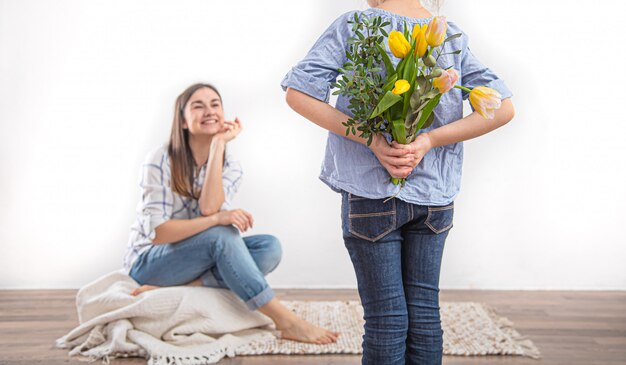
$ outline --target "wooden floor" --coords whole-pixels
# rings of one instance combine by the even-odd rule
[[[626,364],[626,292],[482,291],[443,291],[440,298],[444,301],[477,301],[491,305],[498,313],[511,319],[520,333],[529,337],[538,347],[542,353],[543,358],[539,360],[517,357],[444,357],[444,364],[480,364],[587,365],[607,365]],[[40,364],[45,365],[68,364],[85,364],[67,356],[67,351],[53,348],[53,341],[77,325],[74,303],[75,290],[0,290],[0,365]],[[323,365],[360,364],[360,357],[351,355],[305,356],[283,356],[249,356],[223,360],[220,364],[229,365],[289,365],[298,364]],[[277,290],[280,299],[299,300],[331,300],[358,299],[356,292],[349,290]],[[116,359],[111,364],[125,365],[146,364],[144,359]]]

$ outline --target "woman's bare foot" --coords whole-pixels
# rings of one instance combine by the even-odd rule
[[[285,327],[277,326],[277,330],[281,330],[281,338],[302,342],[318,344],[328,344],[336,342],[339,336],[339,333],[333,332],[320,327],[318,327],[302,319],[298,318],[296,320]]]
[[[143,285],[138,288],[134,289],[131,293],[132,296],[136,296],[144,292],[160,288],[159,286],[147,285]]]
[[[272,319],[276,325],[277,330],[281,331],[281,338],[302,342],[318,344],[327,344],[336,342],[339,334],[316,326],[300,318],[287,308],[276,298],[272,298],[269,302],[259,308],[259,311]]]

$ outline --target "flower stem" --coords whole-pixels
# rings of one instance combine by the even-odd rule
[[[399,194],[402,190],[404,186],[406,179],[398,179],[392,178],[392,182],[396,185],[400,185],[400,189],[392,196],[383,201],[383,203],[385,203],[399,195]],[[396,183],[394,180],[394,179],[397,181]]]
[[[456,85],[453,87],[469,92],[473,91],[472,90],[466,87],[460,85]]]

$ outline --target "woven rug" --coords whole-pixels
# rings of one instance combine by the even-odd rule
[[[483,304],[471,302],[450,302],[441,304],[441,317],[444,334],[443,354],[468,356],[485,355],[515,355],[539,358],[539,351],[531,341],[522,337],[513,327],[512,323],[504,317],[499,316],[491,309]],[[236,349],[236,355],[289,354],[362,354],[361,344],[363,333],[363,309],[358,301],[282,301],[287,307],[308,321],[341,334],[337,343],[325,345],[305,344],[287,340],[274,339],[270,341],[254,342],[247,346]]]

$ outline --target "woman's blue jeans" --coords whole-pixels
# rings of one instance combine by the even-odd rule
[[[232,226],[215,226],[188,238],[175,243],[155,245],[140,255],[131,268],[130,276],[141,285],[172,286],[183,285],[200,278],[205,287],[228,288],[241,298],[252,311],[264,305],[274,297],[274,293],[263,277],[275,269],[280,261],[282,254],[280,242],[272,235],[258,235],[242,238],[237,229]]]
[[[429,365],[442,363],[442,331],[439,310],[439,276],[445,240],[453,221],[453,204],[442,207],[410,204],[395,198],[384,203],[384,199],[373,200],[342,192],[342,225],[344,240],[355,269],[360,297],[364,308],[365,332],[363,339],[363,354],[362,363],[379,365],[412,364]]]

